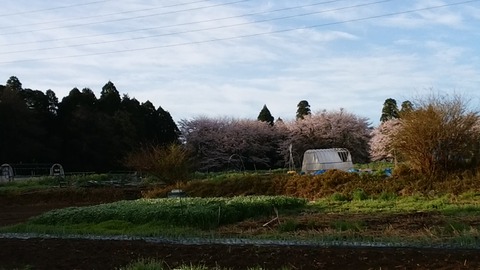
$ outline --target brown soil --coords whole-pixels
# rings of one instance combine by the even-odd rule
[[[250,267],[261,267],[265,269],[279,269],[283,267],[290,269],[480,269],[480,250],[447,249],[377,248],[282,246],[226,245],[181,245],[154,243],[138,241],[65,239],[0,239],[0,269],[116,269],[143,258],[151,258],[163,261],[172,269],[179,265],[185,264],[200,265],[212,267],[217,266],[232,269],[246,269]],[[140,193],[130,192],[106,191],[104,197],[98,197],[102,192],[96,191],[94,197],[88,192],[74,200],[70,199],[75,196],[55,195],[56,191],[50,192],[50,196],[36,194],[25,197],[0,197],[0,227],[21,222],[31,217],[52,209],[112,201],[121,198],[123,193],[125,198],[133,198]],[[393,227],[399,230],[417,228],[422,229],[428,224],[434,224],[443,222],[436,216],[427,214],[415,214],[408,216],[399,216],[387,218],[359,216],[360,223],[366,223],[377,232],[388,232]],[[330,225],[332,220],[343,219],[342,215],[334,215],[327,217],[318,217],[316,222],[308,221],[309,226],[318,226],[312,229],[319,230]],[[226,232],[241,227],[245,230],[268,230],[268,228],[247,222],[234,226],[225,228]],[[479,220],[472,220],[473,224]]]

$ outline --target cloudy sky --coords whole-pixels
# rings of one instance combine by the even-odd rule
[[[448,0],[339,0],[335,1],[239,0],[77,0],[55,1],[31,0],[3,0],[0,15],[0,84],[4,84],[10,76],[17,76],[25,88],[54,91],[61,100],[73,88],[91,88],[99,98],[102,86],[109,81],[113,82],[121,94],[126,94],[143,102],[148,100],[170,112],[176,121],[200,116],[248,118],[255,119],[265,103],[275,118],[294,119],[298,101],[306,100],[310,103],[312,111],[343,109],[369,119],[373,126],[377,124],[385,98],[395,98],[399,104],[435,92],[460,94],[480,105],[480,1]]]

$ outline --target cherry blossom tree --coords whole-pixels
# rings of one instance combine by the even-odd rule
[[[281,134],[277,128],[272,126],[267,122],[242,119],[199,117],[192,120],[184,120],[180,121],[179,126],[182,133],[183,139],[189,149],[195,154],[199,170],[206,171],[228,169],[250,169],[269,168],[273,167],[278,160],[278,146],[281,139]]]
[[[288,139],[283,143],[281,152],[287,161],[290,144],[297,156],[302,156],[307,149],[334,148],[339,147],[346,148],[351,152],[353,161],[357,163],[369,162],[369,143],[371,130],[367,119],[348,112],[343,109],[329,112],[325,110],[314,114],[305,116],[303,119],[286,123],[288,130]]]
[[[385,160],[391,162],[395,160],[395,152],[393,147],[393,143],[394,137],[400,127],[400,119],[391,119],[381,123],[372,131],[370,143],[370,154],[372,161],[378,161]]]

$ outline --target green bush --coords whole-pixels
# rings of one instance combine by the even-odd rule
[[[397,194],[390,192],[383,192],[379,194],[378,199],[386,201],[393,201],[398,197]]]
[[[368,193],[367,195],[363,189],[357,189],[352,192],[352,200],[361,201],[368,199]]]
[[[283,232],[293,232],[298,229],[299,225],[300,225],[296,220],[292,219],[287,219],[278,225],[278,231]]]
[[[338,192],[335,193],[330,196],[330,198],[332,201],[345,202],[349,200],[350,199],[346,196],[340,193],[336,193]]]

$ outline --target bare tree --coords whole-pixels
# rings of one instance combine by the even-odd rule
[[[188,180],[191,172],[191,157],[189,151],[182,145],[176,144],[172,144],[167,146],[154,145],[142,148],[127,155],[125,162],[126,166],[142,172],[146,172],[155,176],[167,184],[178,183]]]
[[[394,146],[400,155],[410,166],[414,170],[426,176],[430,179],[461,169],[475,169],[479,164],[479,134],[478,130],[479,118],[478,112],[470,110],[467,102],[459,95],[450,96],[432,95],[423,100],[417,101],[415,109],[402,115],[400,120],[401,126],[393,141]]]

